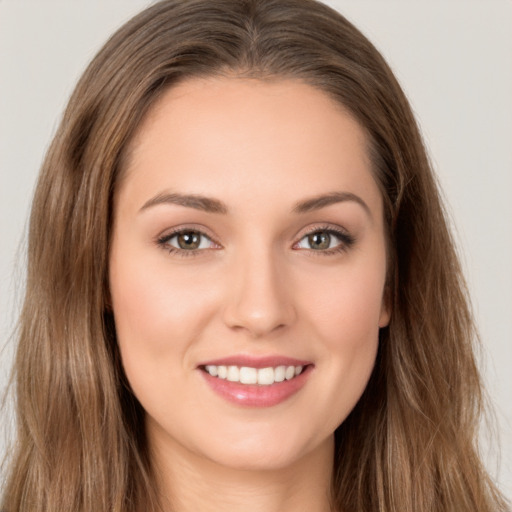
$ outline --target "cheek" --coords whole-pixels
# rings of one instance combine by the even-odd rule
[[[185,321],[185,309],[177,310],[171,306],[177,303],[176,291],[163,286],[161,282],[156,281],[151,271],[146,271],[125,266],[120,268],[116,267],[112,275],[111,284],[113,304],[117,335],[119,343],[122,348],[139,346],[152,350],[156,353],[163,351],[167,345],[166,337],[161,335],[168,330],[169,324],[177,320]]]
[[[324,341],[331,346],[333,351],[345,350],[363,350],[365,346],[369,345],[373,348],[376,342],[382,310],[385,273],[378,265],[361,265],[355,268],[330,274],[323,287],[308,286],[309,296],[309,316]]]
[[[139,256],[136,250],[124,253],[122,258],[116,258],[116,253],[112,254],[110,268],[110,284],[117,339],[123,366],[132,389],[147,411],[164,411],[181,395],[177,391],[176,396],[154,391],[178,386],[187,382],[183,377],[188,375],[191,364],[188,351],[198,337],[202,328],[212,309],[211,298],[192,276],[182,270],[170,272],[165,256],[157,253],[157,258]]]
[[[376,271],[372,272],[372,266],[365,266],[357,270],[351,267],[350,272],[340,272],[335,276],[331,275],[328,287],[323,291],[318,290],[310,296],[310,304],[308,318],[320,354],[322,383],[321,391],[316,391],[314,402],[320,414],[325,414],[325,425],[326,431],[332,432],[343,422],[360,398],[366,387],[374,367],[379,341],[379,321],[381,310],[384,281],[384,272]]]
[[[199,320],[198,311],[207,311],[209,298],[202,286],[184,271],[169,273],[168,265],[162,264],[158,259],[141,264],[142,259],[134,255],[130,258],[116,259],[115,254],[111,259],[111,271],[110,284],[118,337],[121,343],[125,340],[131,340],[135,343],[143,343],[146,348],[151,348],[156,351],[165,351],[169,346],[169,342],[179,333],[185,336],[197,327]]]

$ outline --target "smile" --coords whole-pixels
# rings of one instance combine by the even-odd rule
[[[275,406],[289,399],[300,391],[307,383],[315,365],[310,361],[306,361],[280,356],[259,357],[241,356],[234,356],[200,364],[197,368],[208,386],[214,393],[232,404],[248,407],[268,407]]]
[[[203,368],[210,376],[229,381],[249,385],[269,386],[279,382],[288,381],[294,378],[302,373],[304,367],[302,365],[292,366],[293,365],[286,366],[282,365],[275,367],[257,368],[245,366],[240,367],[236,366],[216,365],[207,365]]]

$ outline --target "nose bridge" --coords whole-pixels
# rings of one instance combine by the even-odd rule
[[[290,292],[286,269],[283,260],[276,255],[271,246],[259,244],[257,248],[249,244],[248,250],[238,252],[233,258],[228,286],[228,295],[225,313],[225,321],[232,328],[247,330],[254,338],[262,336],[291,323],[295,317],[295,312]]]

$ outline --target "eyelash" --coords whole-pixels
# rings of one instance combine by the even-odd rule
[[[188,257],[197,256],[205,249],[186,250],[180,249],[169,245],[169,241],[176,236],[185,233],[194,233],[198,234],[202,237],[205,237],[214,243],[217,243],[210,236],[205,233],[200,229],[196,228],[191,228],[186,227],[176,229],[162,236],[157,239],[157,243],[162,249],[166,250],[169,254],[173,254],[182,257]]]
[[[295,245],[308,236],[315,233],[325,233],[330,236],[334,236],[341,242],[333,248],[323,250],[305,249],[316,256],[329,256],[344,252],[351,248],[356,241],[355,237],[343,230],[334,228],[330,226],[320,226],[311,229],[304,233],[300,240],[293,245]],[[162,236],[157,239],[157,245],[169,253],[182,257],[198,256],[204,249],[184,250],[169,245],[169,241],[176,236],[185,233],[194,233],[205,237],[215,244],[218,244],[211,237],[199,229],[195,228],[180,228]]]
[[[320,226],[309,229],[300,239],[299,242],[309,235],[316,233],[325,233],[330,236],[334,236],[341,242],[333,248],[322,250],[306,249],[315,256],[329,256],[345,252],[351,248],[356,241],[355,237],[344,230],[334,228],[330,226]]]

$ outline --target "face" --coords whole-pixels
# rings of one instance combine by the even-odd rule
[[[211,462],[237,468],[281,468],[332,445],[333,433],[357,403],[368,381],[376,356],[379,328],[387,324],[389,315],[383,299],[386,274],[386,254],[381,195],[372,175],[363,129],[336,103],[316,88],[294,81],[265,82],[235,78],[192,79],[168,91],[151,110],[133,141],[126,173],[116,193],[113,234],[110,258],[110,286],[120,353],[131,388],[145,410],[149,441],[162,450],[176,450]]]

